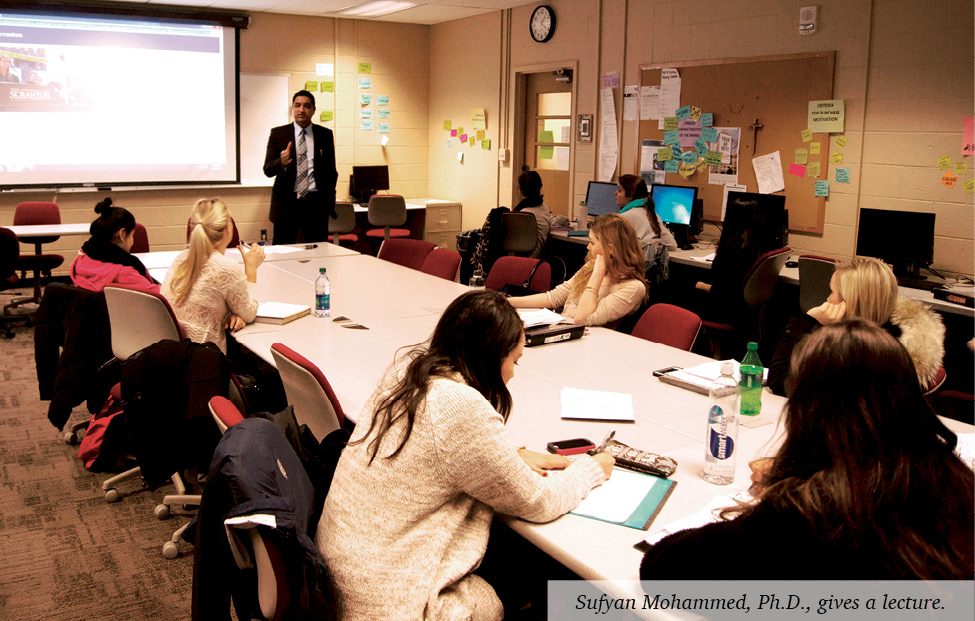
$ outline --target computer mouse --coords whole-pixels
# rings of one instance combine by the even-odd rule
[[[792,260],[790,260],[785,263],[785,267],[792,268],[797,268],[799,264],[798,265],[798,261]]]

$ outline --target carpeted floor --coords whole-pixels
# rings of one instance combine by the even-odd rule
[[[153,508],[168,488],[153,492],[142,489],[140,480],[131,480],[121,485],[122,501],[106,504],[99,484],[109,475],[88,473],[77,456],[77,447],[64,444],[58,431],[46,420],[47,402],[39,401],[35,371],[32,328],[17,326],[15,339],[0,339],[0,620],[43,620],[110,619],[121,621],[146,619],[189,620],[192,580],[192,546],[180,543],[181,557],[168,562],[161,555],[162,544],[170,538],[174,530],[189,519],[181,515],[160,522],[153,515]],[[84,404],[75,409],[71,422],[89,417]]]

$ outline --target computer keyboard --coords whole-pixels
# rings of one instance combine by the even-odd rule
[[[905,277],[897,277],[898,286],[929,291],[942,288],[944,283],[925,279],[917,279]]]

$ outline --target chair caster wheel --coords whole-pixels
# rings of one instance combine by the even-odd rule
[[[179,555],[179,550],[177,544],[171,541],[169,541],[163,544],[162,551],[163,557],[170,560],[176,559]]]
[[[158,520],[164,520],[170,517],[170,506],[163,504],[158,504],[154,509],[154,513]]]
[[[78,440],[77,434],[73,432],[68,431],[63,434],[63,441],[69,445],[73,445],[77,444]]]
[[[117,489],[112,488],[105,491],[105,498],[106,502],[110,503],[114,503],[120,501],[120,495]]]

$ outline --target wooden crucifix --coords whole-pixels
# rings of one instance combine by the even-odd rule
[[[764,124],[760,123],[757,117],[752,124],[748,126],[753,132],[753,155],[758,155],[757,144],[757,132],[763,128]]]

